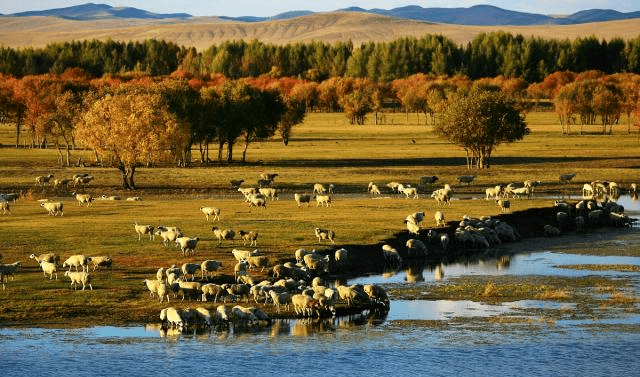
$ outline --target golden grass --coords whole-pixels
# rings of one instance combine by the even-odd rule
[[[198,17],[186,20],[113,20],[73,21],[50,17],[3,17],[0,27],[0,45],[16,48],[32,47],[39,48],[51,43],[75,40],[110,39],[123,42],[162,39],[187,47],[194,47],[199,50],[230,40],[250,40],[257,39],[267,43],[278,44],[317,41],[332,43],[351,40],[356,47],[365,42],[391,41],[406,36],[420,37],[429,34],[443,35],[462,46],[480,34],[501,30],[513,34],[521,34],[526,37],[533,36],[548,39],[573,39],[594,36],[601,40],[608,40],[617,37],[627,40],[637,37],[640,19],[569,25],[513,26],[472,26],[421,22],[363,13],[345,12],[315,14],[286,20],[277,20],[255,23],[247,23],[222,20],[212,17]]]
[[[259,232],[258,248],[269,256],[272,265],[279,260],[291,258],[297,248],[330,250],[329,244],[320,245],[313,233],[315,226],[335,229],[337,245],[372,245],[371,255],[381,252],[375,245],[406,229],[402,221],[408,213],[426,211],[425,227],[435,227],[433,212],[443,210],[447,220],[459,220],[465,214],[476,216],[501,214],[493,201],[467,199],[481,196],[485,188],[499,183],[520,182],[527,178],[541,180],[540,196],[531,200],[512,200],[512,211],[549,206],[551,201],[543,195],[560,191],[579,193],[581,182],[604,178],[617,181],[622,186],[638,179],[638,137],[616,129],[613,135],[561,135],[551,113],[533,113],[528,117],[532,133],[521,142],[498,148],[494,156],[494,165],[485,171],[468,171],[464,166],[464,152],[434,136],[431,126],[401,123],[408,118],[403,114],[389,114],[387,125],[350,126],[343,114],[310,114],[304,124],[296,127],[288,147],[276,139],[250,145],[247,164],[230,164],[177,168],[167,165],[151,169],[141,168],[135,177],[140,190],[131,194],[120,189],[120,176],[114,168],[68,168],[58,166],[56,150],[0,148],[0,192],[29,191],[30,195],[11,205],[12,215],[0,216],[0,252],[3,264],[21,260],[23,267],[0,295],[0,322],[23,323],[37,309],[44,324],[77,316],[82,319],[104,324],[104,309],[113,314],[113,321],[146,321],[155,318],[163,304],[150,300],[141,280],[154,277],[157,268],[210,259],[223,260],[220,279],[232,276],[234,262],[230,249],[242,246],[241,242],[219,246],[199,209],[203,206],[220,206],[222,221],[217,225]],[[64,259],[72,254],[109,255],[114,259],[114,270],[95,272],[94,292],[69,292],[68,281],[61,272],[57,280],[44,279],[30,253],[56,252]],[[464,198],[443,209],[425,194],[418,200],[406,199],[387,192],[378,200],[366,194],[367,183],[374,180],[384,191],[384,183],[393,180],[416,184],[420,176],[433,174],[441,177],[435,188],[447,182],[453,185],[456,197]],[[69,191],[34,188],[34,176],[51,173],[57,178],[70,176],[79,172],[90,172],[96,179],[84,190],[98,197],[102,195],[141,196],[142,202],[96,201],[92,207],[79,207]],[[195,256],[183,257],[174,246],[164,247],[159,240],[137,239],[132,225],[135,221],[155,225],[179,226],[187,236],[200,237]],[[268,201],[266,209],[249,208],[238,192],[229,185],[229,179],[245,179],[245,186],[254,185],[260,173],[265,171],[279,173],[274,186],[280,190],[280,201]],[[293,192],[309,192],[316,181],[337,186],[333,204],[330,208],[295,206]],[[484,297],[511,297],[526,294],[517,290],[538,291],[536,287],[498,286],[483,286]],[[64,201],[64,217],[49,217],[36,200],[44,197]],[[0,143],[6,146],[14,142],[13,127],[0,125]],[[470,173],[479,176],[472,186],[458,186],[455,177]],[[576,183],[559,185],[558,173],[577,172]],[[85,151],[73,151],[74,161],[79,155],[91,162],[91,154]],[[563,291],[557,290],[550,298],[564,298]],[[463,291],[452,295],[483,294]],[[253,272],[259,279],[267,273]]]

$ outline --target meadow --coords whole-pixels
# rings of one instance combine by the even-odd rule
[[[211,259],[221,260],[224,264],[216,279],[227,282],[233,274],[232,248],[250,248],[238,240],[220,245],[211,231],[212,225],[259,232],[258,249],[269,257],[271,265],[291,258],[297,248],[315,249],[326,252],[345,245],[371,246],[371,255],[380,256],[379,244],[406,230],[402,220],[410,213],[423,210],[427,215],[425,227],[435,227],[434,212],[442,209],[448,221],[458,221],[464,216],[500,215],[500,208],[492,201],[483,200],[485,188],[530,179],[542,181],[533,198],[512,200],[511,212],[552,205],[552,196],[580,193],[582,183],[600,179],[615,181],[624,188],[640,180],[640,138],[635,128],[629,135],[626,124],[614,127],[612,135],[600,135],[598,125],[587,134],[563,135],[554,112],[533,112],[526,117],[531,133],[519,142],[498,147],[493,155],[491,168],[480,171],[466,169],[463,150],[437,137],[421,115],[398,113],[385,113],[385,124],[350,125],[343,114],[310,113],[303,124],[295,126],[288,147],[277,138],[249,145],[246,163],[201,165],[197,160],[190,168],[178,168],[169,164],[139,169],[135,177],[138,191],[122,191],[120,174],[113,168],[87,167],[62,167],[57,163],[58,152],[54,149],[15,149],[14,126],[0,125],[0,192],[25,192],[24,197],[11,205],[11,213],[0,217],[0,252],[3,264],[21,260],[22,267],[0,294],[0,323],[27,326],[138,323],[153,320],[166,304],[151,299],[142,279],[153,278],[158,268]],[[109,255],[114,261],[113,269],[94,272],[93,291],[72,291],[62,269],[56,281],[47,279],[28,255],[55,252],[64,260],[72,254]],[[98,197],[104,195],[141,196],[141,202],[96,200],[91,207],[79,207],[71,194],[73,187],[65,190],[34,186],[35,176],[51,174],[56,178],[69,177],[77,173],[88,173],[96,178],[83,191]],[[178,226],[190,237],[200,237],[194,256],[183,257],[175,246],[163,247],[160,237],[138,240],[133,228],[133,222],[155,225]],[[449,207],[439,207],[429,196],[432,188],[425,188],[417,201],[393,194],[384,185],[392,180],[415,186],[423,175],[437,175],[439,179],[433,190],[448,182],[454,188],[454,199]],[[254,186],[261,172],[278,173],[273,185],[279,190],[279,200],[268,202],[266,208],[250,208],[238,191],[228,183],[233,179],[244,179],[243,187]],[[293,192],[310,193],[314,183],[334,184],[335,188],[332,207],[297,207],[293,199]],[[50,217],[36,200],[44,198],[64,201],[64,217]],[[313,232],[314,227],[329,228],[336,232],[336,245],[319,244]],[[207,222],[199,207],[216,206],[222,210],[220,223]],[[457,176],[472,173],[477,176],[472,185],[458,185]],[[376,182],[384,194],[376,198],[367,193],[368,182]],[[92,162],[91,151],[77,150],[72,152],[74,161],[79,157]],[[560,184],[558,174],[577,173],[572,183]],[[342,272],[348,274],[360,261],[352,259]],[[252,271],[252,277],[267,278],[268,272]],[[197,304],[171,302],[178,307]],[[194,161],[200,153],[194,149]]]

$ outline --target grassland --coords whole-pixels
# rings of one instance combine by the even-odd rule
[[[123,42],[155,39],[171,41],[179,45],[204,50],[212,45],[231,40],[260,40],[267,43],[281,44],[316,41],[331,43],[350,40],[358,47],[361,43],[390,41],[403,37],[419,37],[429,34],[442,35],[461,45],[466,44],[479,34],[501,30],[509,33],[552,39],[572,39],[594,36],[599,39],[609,40],[618,37],[626,40],[636,38],[640,19],[603,22],[574,25],[510,26],[473,26],[429,23],[370,14],[349,12],[334,12],[317,14],[291,19],[252,23],[236,22],[207,17],[198,17],[182,21],[172,20],[114,20],[76,21],[50,17],[3,17],[0,26],[0,45],[15,48],[41,48],[51,43],[77,40],[110,39]]]
[[[271,264],[291,257],[297,248],[331,250],[331,246],[318,244],[313,232],[314,227],[328,227],[335,230],[337,246],[356,245],[370,252],[369,264],[379,263],[379,243],[405,231],[402,221],[407,214],[418,211],[427,212],[426,226],[436,226],[432,216],[439,207],[425,194],[418,200],[407,199],[385,192],[382,198],[372,199],[365,191],[370,180],[381,186],[392,180],[416,185],[421,175],[437,175],[441,179],[434,187],[450,182],[458,199],[444,210],[447,220],[460,220],[464,214],[475,216],[500,214],[500,209],[491,201],[470,199],[483,196],[485,187],[530,179],[543,181],[535,199],[512,201],[512,212],[550,206],[549,195],[579,193],[583,182],[599,179],[613,180],[623,187],[640,180],[640,141],[637,134],[628,134],[626,126],[615,127],[612,135],[562,135],[553,113],[532,113],[527,117],[532,133],[520,142],[499,147],[494,154],[492,167],[483,171],[468,171],[465,167],[464,151],[434,136],[432,129],[414,114],[387,114],[385,125],[351,126],[342,114],[312,113],[303,124],[295,128],[289,145],[285,147],[277,138],[250,145],[246,163],[199,165],[189,168],[177,168],[170,165],[140,169],[135,178],[139,189],[134,193],[121,191],[118,170],[98,167],[59,167],[56,149],[17,149],[6,146],[15,143],[12,126],[0,126],[0,166],[0,192],[28,191],[27,195],[11,206],[12,215],[0,216],[0,252],[3,264],[21,260],[23,267],[0,294],[0,324],[48,325],[141,323],[155,319],[160,309],[166,305],[150,299],[142,280],[154,277],[157,268],[210,259],[222,260],[224,265],[215,281],[229,281],[233,273],[233,260],[230,250],[242,243],[218,245],[199,207],[216,206],[222,209],[220,226],[259,232],[258,248],[269,256]],[[64,259],[72,254],[109,255],[115,260],[113,270],[94,273],[93,292],[70,291],[68,279],[60,275],[57,280],[44,279],[36,264],[28,255],[55,251]],[[51,173],[57,178],[86,172],[96,178],[85,190],[97,197],[102,195],[141,196],[142,202],[96,201],[92,207],[78,207],[69,191],[34,188],[34,176]],[[183,257],[174,246],[164,248],[161,241],[138,240],[132,226],[134,221],[156,225],[179,226],[188,236],[200,238],[195,256]],[[266,209],[249,208],[238,192],[229,185],[229,179],[245,179],[245,186],[253,185],[262,171],[279,173],[274,186],[280,190],[280,200],[268,202]],[[311,207],[297,208],[292,198],[294,192],[310,192],[315,182],[335,184],[334,204],[329,208]],[[45,197],[65,202],[64,217],[49,217],[36,200]],[[478,175],[472,186],[457,185],[456,176],[469,173]],[[558,173],[577,173],[574,183],[559,184]],[[360,261],[352,260],[351,264],[337,272],[355,274]],[[72,155],[91,161],[91,153],[77,149]],[[253,273],[257,278],[267,277],[267,271]],[[171,303],[177,306],[189,306],[193,303]],[[542,294],[537,287],[531,294]]]

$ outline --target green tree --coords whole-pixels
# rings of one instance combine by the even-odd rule
[[[489,168],[491,155],[494,149],[503,143],[511,143],[522,139],[529,131],[523,116],[516,108],[513,102],[499,92],[473,90],[468,95],[455,97],[443,115],[443,122],[435,126],[436,133],[464,149],[467,154],[467,167]]]

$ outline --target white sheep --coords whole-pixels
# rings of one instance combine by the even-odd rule
[[[400,192],[405,194],[407,200],[409,197],[413,197],[415,199],[419,199],[417,188],[413,187],[404,187],[404,185],[401,190],[399,186],[399,190]]]
[[[56,277],[56,281],[58,279],[57,270],[57,263],[53,263],[45,261],[40,261],[40,266],[43,272],[45,279],[48,273],[51,281],[51,278],[52,280],[54,273]]]
[[[5,200],[0,200],[0,210],[1,208],[3,212],[2,214],[4,215],[8,213],[11,214],[9,202]]]
[[[313,187],[313,194],[322,194],[326,192],[328,192],[327,191],[323,184],[319,183],[315,183]]]
[[[165,308],[161,310],[160,317],[161,321],[164,323],[166,322],[168,326],[182,330],[186,324],[180,312],[176,309],[172,307],[168,307],[170,308]]]
[[[75,267],[75,270],[78,271],[78,267],[82,267],[82,271],[88,272],[89,265],[88,267],[88,265],[91,260],[91,258],[84,255],[72,255],[64,261],[62,266],[65,267],[69,266],[69,271],[71,271],[71,267]]]
[[[82,194],[74,192],[72,194],[76,199],[78,203],[78,206],[83,206],[81,205],[86,203],[87,207],[92,205],[94,200],[94,198],[90,195],[92,194]]]
[[[150,298],[154,298],[157,293],[158,289],[158,287],[161,283],[164,284],[164,281],[159,279],[155,280],[151,279],[145,279],[143,282],[144,284],[148,289],[150,293]]]
[[[408,250],[407,256],[409,257],[422,258],[427,256],[428,251],[426,246],[421,240],[417,239],[410,239],[406,241],[406,246]]]
[[[523,187],[519,188],[512,188],[511,193],[513,198],[518,198],[521,196],[526,196],[528,200],[529,199],[531,198],[532,190],[530,187]]]
[[[220,221],[220,217],[219,216],[221,212],[220,208],[214,207],[200,207],[200,211],[204,213],[207,222],[209,221],[209,217],[212,216],[214,221],[216,221],[214,220]]]
[[[261,207],[266,209],[266,197],[261,194],[252,194],[247,197],[247,198],[249,202],[249,207]]]
[[[248,271],[247,272],[249,264],[246,260],[242,260],[240,261],[234,265],[234,279],[238,280],[238,276],[245,275],[247,275]]]
[[[40,204],[41,207],[46,209],[47,210],[49,215],[57,216],[58,212],[62,217],[63,215],[63,208],[64,206],[62,202],[44,202]]]
[[[2,281],[3,287],[3,291],[5,288],[5,282],[8,282],[8,276],[11,276],[13,281],[16,270],[21,267],[21,262],[18,261],[10,264],[0,264],[0,281]]]
[[[249,270],[256,268],[261,268],[261,273],[266,268],[267,268],[269,264],[267,256],[249,256],[247,259]]]
[[[90,183],[93,179],[93,176],[86,174],[85,174],[81,176],[74,176],[74,187],[81,186],[83,187]]]
[[[332,201],[331,196],[327,195],[318,195],[314,196],[314,200],[315,199],[317,203],[316,207],[321,206],[329,207],[331,205]]]
[[[40,263],[44,261],[47,262],[52,263],[59,262],[61,258],[54,253],[45,253],[40,255],[32,254],[30,255],[30,259],[34,259],[37,263]]]
[[[392,266],[400,266],[402,263],[402,259],[397,250],[391,246],[387,244],[383,244],[385,245],[382,245],[383,256],[384,258],[386,263]]]
[[[132,197],[128,197],[127,196],[126,201],[142,201],[142,198],[138,196],[134,196]]]
[[[508,200],[501,199],[497,199],[496,202],[499,207],[500,207],[502,212],[506,212],[510,210],[510,201]]]
[[[214,302],[217,302],[218,298],[222,298],[227,295],[227,291],[221,285],[212,283],[208,283],[201,286],[202,296],[201,301],[207,301],[208,297],[214,297]]]
[[[238,233],[243,241],[243,245],[246,245],[247,242],[249,242],[251,247],[252,246],[257,246],[257,243],[258,233],[253,231],[245,232],[247,231],[240,230]]]
[[[181,231],[177,231],[173,229],[170,230],[165,228],[166,227],[159,226],[155,232],[154,234],[156,235],[160,235],[163,240],[163,245],[168,246],[170,241],[171,242],[175,242],[177,238],[181,237],[184,235]]]
[[[263,195],[265,198],[269,198],[273,200],[278,200],[278,193],[277,189],[273,188],[260,188],[259,191],[259,193]]]
[[[232,244],[235,237],[235,232],[231,229],[228,228],[224,230],[215,226],[210,229],[214,232],[214,236],[219,240],[218,245],[222,245],[221,244],[223,240],[229,240]]]
[[[232,253],[237,261],[245,261],[251,256],[256,256],[260,255],[259,251],[256,249],[252,251],[246,250],[236,249],[232,249]]]
[[[631,183],[630,185],[629,192],[633,194],[638,192],[638,185],[635,183]]]
[[[372,182],[370,182],[368,186],[367,192],[371,194],[381,195],[381,193],[378,186]]]
[[[181,250],[183,256],[190,255],[188,254],[192,255],[195,253],[195,249],[199,240],[199,237],[192,238],[188,237],[179,237],[177,238],[176,239],[176,244]]]
[[[98,267],[102,267],[111,268],[112,264],[112,260],[110,257],[106,256],[92,256],[94,257],[90,257],[90,262],[93,267],[93,271],[95,272]]]
[[[176,289],[175,293],[182,294],[182,302],[188,296],[199,299],[201,296],[201,288],[202,284],[199,282],[191,281],[193,282],[183,281],[179,279],[174,283],[174,287],[178,289]],[[177,287],[175,286],[177,282]]]
[[[342,265],[347,264],[349,259],[348,254],[348,250],[344,249],[345,248],[341,248],[337,250],[336,249],[334,256],[334,258],[337,264]]]
[[[310,206],[311,196],[312,195],[295,193],[294,195],[294,199],[296,202],[298,207],[300,207],[302,203],[307,203],[308,206]]]
[[[35,185],[39,185],[43,187],[55,176],[52,174],[48,174],[50,175],[42,176],[37,176],[35,179]]]
[[[420,230],[420,226],[419,225],[405,219],[404,221],[408,230],[409,234],[412,234],[419,235]]]
[[[193,282],[195,278],[195,274],[197,270],[201,269],[201,264],[193,263],[185,263],[181,266],[181,270],[182,274],[186,279],[187,275],[192,275],[192,280]]]
[[[400,183],[395,181],[393,181],[386,184],[386,186],[392,190],[394,192],[398,192],[398,189],[400,185]]]
[[[286,310],[288,310],[289,306],[292,302],[292,297],[290,293],[288,292],[278,292],[275,290],[271,290],[270,289],[269,294],[273,302],[277,309],[277,312],[280,313],[280,305],[284,305]]]
[[[238,188],[238,191],[243,194],[243,195],[245,198],[245,202],[249,202],[249,195],[254,195],[258,193],[258,191],[256,188],[250,187],[252,188]]]
[[[209,277],[212,273],[217,271],[221,266],[222,268],[222,262],[215,260],[204,260],[200,265],[201,274],[201,278],[204,279],[205,272]]]
[[[446,226],[445,218],[444,214],[440,211],[436,211],[434,216],[435,218],[436,224],[438,227],[442,227]]]
[[[138,237],[139,241],[141,240],[141,236],[144,234],[148,234],[150,240],[154,240],[155,238],[154,231],[154,227],[151,225],[140,225],[136,222],[134,222],[134,228]]]
[[[315,228],[314,232],[320,244],[322,240],[327,240],[331,241],[332,244],[335,244],[334,237],[335,239],[335,232],[332,230],[327,229]]]
[[[500,185],[498,185],[493,187],[485,189],[485,198],[486,200],[499,198],[498,197],[504,192],[504,187]]]
[[[83,287],[82,290],[85,290],[86,285],[89,285],[90,289],[93,290],[91,282],[92,278],[89,273],[84,271],[80,272],[76,272],[66,271],[64,276],[68,276],[71,280],[71,285],[74,289],[77,289],[77,284],[81,283]]]

